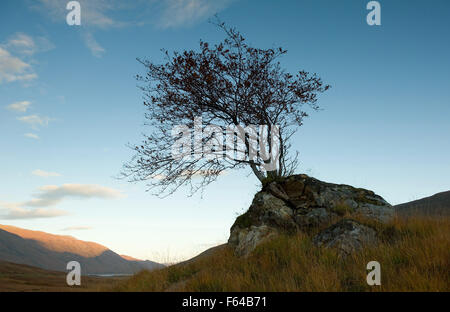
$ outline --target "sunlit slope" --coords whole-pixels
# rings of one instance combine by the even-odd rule
[[[0,225],[0,228],[8,232],[19,236],[24,239],[29,239],[38,242],[43,247],[49,250],[62,253],[65,252],[76,254],[85,257],[95,257],[100,255],[109,249],[97,243],[78,240],[71,236],[56,235],[47,233],[40,231],[34,231],[20,228],[8,225]]]
[[[151,270],[163,266],[159,264],[151,261],[131,260],[121,256],[106,247],[96,243],[78,240],[74,237],[49,234],[44,232],[27,230],[11,226],[0,225],[0,260],[21,264],[25,264],[38,267],[43,269],[59,271],[66,271],[66,266],[69,261],[77,261],[81,263],[82,274],[129,274],[137,272],[143,269],[147,269]]]

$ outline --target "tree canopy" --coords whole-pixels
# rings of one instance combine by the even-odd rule
[[[192,194],[214,181],[225,171],[249,167],[261,182],[268,178],[291,175],[297,166],[298,154],[289,156],[290,140],[308,114],[304,109],[306,105],[314,110],[319,109],[317,95],[329,89],[316,74],[301,70],[292,74],[282,69],[278,58],[288,52],[282,48],[261,49],[250,46],[239,31],[220,22],[214,23],[223,30],[226,36],[223,41],[213,46],[201,40],[199,49],[171,53],[163,50],[165,60],[164,64],[156,64],[147,59],[137,59],[145,66],[146,75],[137,75],[144,98],[146,124],[149,130],[140,144],[131,146],[135,153],[131,161],[124,165],[122,176],[131,182],[146,181],[149,189],[154,190],[160,195],[173,194],[180,186],[188,185]]]

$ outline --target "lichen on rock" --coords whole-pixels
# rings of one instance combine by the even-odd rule
[[[303,174],[278,179],[269,183],[265,183],[261,191],[256,194],[247,212],[237,218],[230,230],[230,237],[228,242],[235,250],[237,255],[246,255],[252,252],[256,246],[268,238],[280,233],[294,233],[298,231],[308,232],[312,229],[336,225],[341,225],[348,229],[350,222],[346,221],[342,224],[343,220],[357,215],[377,222],[385,223],[393,217],[394,211],[393,207],[380,196],[371,191],[346,185],[327,183]],[[341,238],[337,237],[335,242],[331,238],[328,243],[319,244],[326,246],[346,246],[341,248],[350,252],[360,245],[366,244],[369,231],[356,225],[356,221],[350,223],[357,229],[364,229],[364,231],[354,230],[348,238],[360,235],[366,235],[360,239],[356,238],[355,242],[345,243],[337,243],[349,235],[343,233]],[[328,235],[339,235],[333,230]]]
[[[342,219],[341,221],[322,231],[313,238],[313,243],[320,246],[331,248],[336,248],[341,256],[347,256],[353,252],[361,250],[365,246],[373,245],[378,242],[376,230],[350,219]]]

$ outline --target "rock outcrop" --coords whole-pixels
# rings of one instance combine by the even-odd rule
[[[346,256],[353,252],[361,249],[365,246],[373,245],[378,242],[376,230],[349,219],[344,219],[328,228],[316,235],[313,239],[313,241],[316,245],[331,248],[336,248],[340,254]]]
[[[371,191],[346,185],[327,183],[302,174],[288,177],[266,184],[261,191],[256,194],[250,207],[247,212],[237,218],[230,231],[229,245],[235,248],[235,253],[241,256],[249,254],[257,245],[279,233],[292,233],[331,226],[314,237],[314,242],[318,245],[329,247],[336,247],[345,254],[361,248],[362,246],[376,241],[376,234],[375,230],[359,224],[355,220],[346,220],[356,215],[384,223],[390,220],[394,214],[394,208],[382,198]]]

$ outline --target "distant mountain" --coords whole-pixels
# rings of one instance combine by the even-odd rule
[[[132,261],[144,261],[130,256],[124,255],[120,255],[121,257],[127,260]]]
[[[402,204],[397,205],[394,207],[396,211],[399,215],[403,215],[407,216],[414,215],[442,216],[450,216],[450,191],[438,193],[432,196],[417,200]]]
[[[106,247],[96,243],[78,240],[70,236],[55,235],[43,232],[28,230],[6,225],[0,225],[0,260],[21,264],[29,265],[48,270],[59,271],[66,271],[66,264],[71,261],[76,261],[80,262],[82,274],[132,274],[144,269],[150,270],[163,267],[165,265],[150,261],[142,261],[126,256],[121,256]]]

